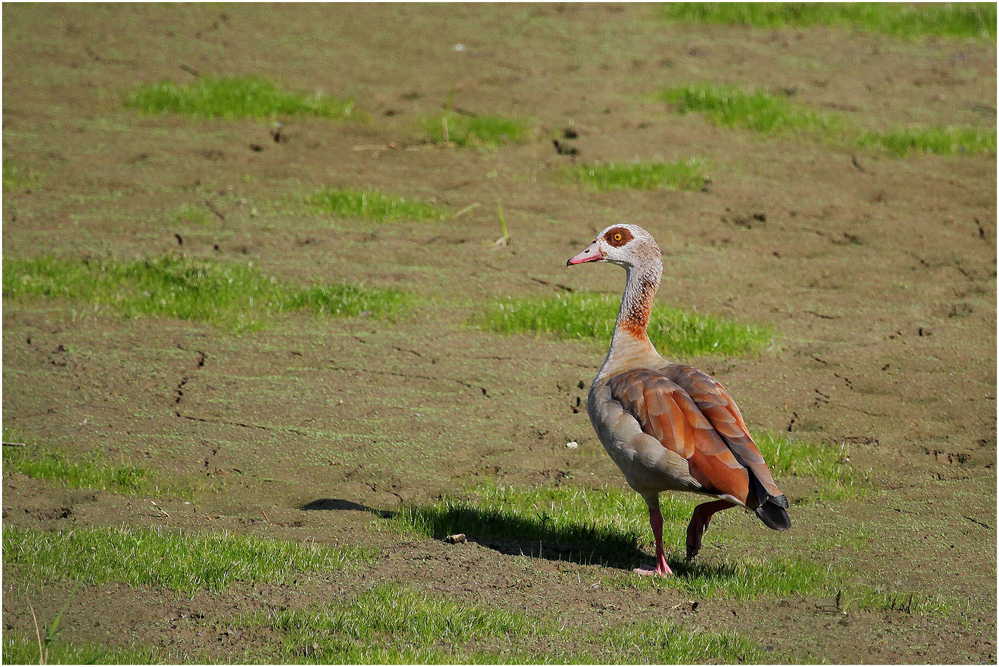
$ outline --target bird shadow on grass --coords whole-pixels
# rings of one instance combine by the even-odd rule
[[[494,509],[486,509],[463,506],[434,505],[430,506],[410,506],[399,511],[394,519],[431,538],[444,539],[451,535],[464,534],[467,540],[507,555],[521,555],[553,561],[565,561],[588,565],[596,564],[614,568],[630,569],[650,558],[637,547],[637,536],[625,531],[591,524],[552,519],[543,514],[539,516],[523,516]]]
[[[373,508],[350,500],[325,498],[312,501],[302,506],[301,510],[344,511],[364,511],[384,520],[395,522],[433,539],[444,540],[450,536],[464,533],[466,540],[506,555],[520,555],[557,562],[572,562],[583,565],[595,565],[629,571],[643,564],[653,564],[653,556],[637,547],[638,535],[626,529],[561,519],[557,520],[545,515],[524,516],[493,508],[477,508],[462,504],[410,505],[396,511]],[[688,562],[681,557],[668,557],[668,562],[674,573],[673,585],[693,593],[709,594],[718,589],[733,589],[745,580],[788,575],[783,570],[786,564],[772,563],[779,572],[771,572],[769,568],[743,564],[700,562]],[[667,544],[683,539],[679,531],[674,535],[667,535]]]
[[[348,500],[342,499],[322,498],[314,500],[303,505],[300,509],[306,511],[362,511],[370,513],[380,518],[387,519],[391,519],[395,517],[397,512],[386,510],[381,510]]]

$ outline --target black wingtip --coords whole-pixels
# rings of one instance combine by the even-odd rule
[[[789,505],[785,496],[782,495],[775,498],[771,498],[754,510],[756,514],[765,525],[772,529],[780,531],[786,530],[791,527],[791,522],[788,514],[785,508]]]

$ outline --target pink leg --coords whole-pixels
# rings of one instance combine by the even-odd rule
[[[658,498],[656,498],[655,507],[650,502],[650,524],[654,533],[656,550],[656,568],[645,565],[634,570],[635,573],[646,575],[673,576],[673,572],[668,565],[665,557],[662,538],[663,519],[658,504]]]
[[[697,554],[700,548],[702,536],[707,529],[714,513],[735,506],[733,502],[722,500],[699,504],[695,509],[688,527],[686,543],[687,549],[687,561],[692,560]]]

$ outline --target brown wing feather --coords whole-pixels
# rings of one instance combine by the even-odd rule
[[[732,496],[745,503],[748,498],[750,480],[748,472],[688,394],[681,387],[659,372],[647,368],[622,373],[610,379],[608,384],[612,397],[637,419],[643,431],[658,440],[667,448],[688,460],[692,476],[703,485],[706,492]]]
[[[739,409],[729,392],[718,382],[706,374],[690,366],[675,365],[666,371],[671,380],[687,392],[699,410],[703,413],[731,450],[762,484],[768,495],[777,497],[782,495],[774,481],[771,473],[757,447],[752,439]]]

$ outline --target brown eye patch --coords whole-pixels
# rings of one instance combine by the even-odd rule
[[[605,232],[603,239],[613,247],[620,247],[626,244],[633,239],[633,234],[627,229],[623,227],[614,227]]]

